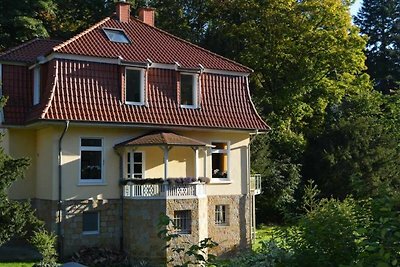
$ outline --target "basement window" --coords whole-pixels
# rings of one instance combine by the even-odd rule
[[[100,230],[99,231],[100,220],[100,216],[99,212],[83,212],[82,217],[82,227],[83,233],[84,235],[99,234]]]
[[[173,221],[175,229],[174,233],[179,234],[191,234],[191,210],[180,210],[178,211],[174,211],[174,217]]]
[[[123,30],[117,29],[103,29],[103,30],[110,41],[120,43],[130,43],[130,42],[127,36]]]

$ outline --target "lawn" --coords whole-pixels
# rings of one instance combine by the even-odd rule
[[[255,250],[256,250],[261,247],[260,241],[267,241],[271,239],[275,230],[280,229],[282,229],[283,226],[267,226],[263,225],[256,229],[256,239],[252,247],[254,251]]]
[[[32,262],[11,262],[7,263],[0,263],[0,267],[31,267],[36,263]]]

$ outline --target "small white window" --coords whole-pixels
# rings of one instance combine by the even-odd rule
[[[82,215],[82,226],[83,234],[99,234],[100,230],[99,228],[100,224],[100,213],[98,212],[83,212]]]
[[[212,178],[223,179],[228,179],[229,177],[229,143],[223,142],[213,142],[212,145],[213,147],[211,151],[212,155]]]
[[[178,234],[191,234],[191,210],[180,210],[178,211],[174,211],[174,219],[173,219],[175,230],[174,232]]]
[[[127,36],[123,30],[117,29],[103,29],[103,30],[110,41],[120,43],[130,43],[130,42]]]
[[[128,104],[139,105],[143,105],[144,103],[144,70],[140,69],[138,69],[126,68],[125,75],[125,103]]]
[[[102,138],[82,138],[80,146],[80,183],[101,183],[103,180],[103,155]]]
[[[33,69],[34,78],[33,95],[33,105],[36,105],[40,103],[40,97],[41,77],[40,64]]]
[[[215,224],[218,225],[227,225],[228,222],[227,217],[227,205],[216,205],[215,208]]]
[[[133,151],[127,153],[127,178],[144,178],[144,153],[142,152],[133,152]]]
[[[181,107],[188,108],[196,108],[197,106],[197,99],[198,75],[196,74],[191,74],[181,73],[180,78],[180,101]]]

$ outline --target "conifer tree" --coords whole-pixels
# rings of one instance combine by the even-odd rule
[[[361,8],[355,19],[355,23],[360,27],[362,33],[369,37],[366,51],[368,72],[374,81],[375,88],[380,91],[386,94],[392,93],[400,88],[400,1],[396,0],[364,0]]]

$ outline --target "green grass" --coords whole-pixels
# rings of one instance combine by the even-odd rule
[[[36,263],[32,262],[11,262],[7,263],[0,263],[0,267],[31,267]]]
[[[261,247],[260,241],[270,241],[273,236],[274,231],[280,229],[281,229],[285,226],[260,226],[256,231],[256,239],[252,247],[254,251],[255,250],[256,250]]]

